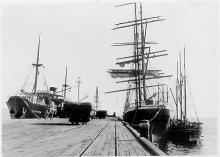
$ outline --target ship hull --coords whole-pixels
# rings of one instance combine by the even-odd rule
[[[138,131],[139,127],[138,125],[139,125],[141,120],[148,120],[150,121],[150,125],[151,133],[154,135],[159,136],[159,137],[164,135],[167,132],[169,124],[170,118],[170,110],[168,107],[164,106],[149,105],[145,105],[145,106],[138,107],[138,109],[132,108],[133,109],[129,109],[124,112],[123,119],[124,121],[129,123],[133,125]]]
[[[177,143],[193,143],[198,141],[202,133],[202,128],[200,123],[191,123],[191,121],[189,125],[179,124],[171,124],[171,126],[169,128],[168,135],[170,140]]]
[[[8,110],[9,108],[10,115],[12,119],[21,119],[38,118],[45,118],[46,106],[41,105],[33,103],[26,99],[22,97],[18,96],[11,96],[7,102]]]

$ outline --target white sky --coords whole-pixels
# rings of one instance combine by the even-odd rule
[[[115,111],[117,115],[122,114],[125,98],[125,93],[104,94],[104,92],[114,90],[127,88],[125,83],[120,85],[115,83],[116,80],[111,78],[106,71],[111,68],[118,68],[115,64],[117,57],[127,56],[132,54],[132,48],[112,47],[113,42],[124,42],[132,40],[132,29],[127,29],[115,31],[110,30],[116,23],[134,19],[134,10],[132,6],[117,8],[115,6],[122,3],[119,1],[87,1],[69,1],[53,3],[51,1],[30,3],[26,1],[7,1],[1,4],[1,38],[1,106],[6,109],[6,102],[9,96],[14,95],[23,85],[28,74],[34,71],[31,64],[35,62],[36,58],[39,31],[41,34],[40,63],[44,64],[45,68],[40,70],[41,76],[45,75],[48,85],[60,88],[64,81],[65,68],[68,64],[68,85],[75,86],[80,75],[82,83],[80,90],[80,97],[89,96],[87,100],[93,102],[95,93],[96,86],[99,86],[99,93],[101,104],[101,109],[107,109],[110,114]],[[193,99],[200,117],[217,116],[217,37],[219,25],[218,24],[218,5],[217,1],[207,0],[200,1],[186,0],[149,0],[142,3],[144,17],[158,16],[159,15],[166,19],[165,21],[156,23],[149,25],[147,40],[156,41],[160,44],[152,47],[153,50],[160,50],[164,49],[168,50],[169,56],[157,61],[160,65],[169,74],[176,75],[176,63],[179,51],[183,51],[184,44],[186,48],[186,53],[187,75],[190,82],[190,86],[193,95]],[[72,99],[77,101],[77,88],[73,88],[67,95]],[[175,81],[175,76],[169,82],[170,87],[174,87]],[[172,99],[170,96],[170,102],[173,103]]]

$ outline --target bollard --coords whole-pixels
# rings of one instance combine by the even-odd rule
[[[148,120],[141,120],[139,125],[140,129],[140,137],[146,137],[148,140],[150,137],[150,124]]]

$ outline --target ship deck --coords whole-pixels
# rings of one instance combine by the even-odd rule
[[[53,120],[37,119],[17,119],[11,120],[6,123],[3,122],[2,129],[2,148],[3,156],[7,157],[16,156],[144,156],[153,155],[147,148],[140,144],[138,140],[125,126],[122,122],[115,118],[98,119],[94,119],[89,122],[85,125],[73,125],[66,119],[62,119],[54,118]]]

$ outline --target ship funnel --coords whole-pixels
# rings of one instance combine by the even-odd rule
[[[51,90],[54,94],[57,90],[57,88],[56,87],[50,87],[50,92]]]

